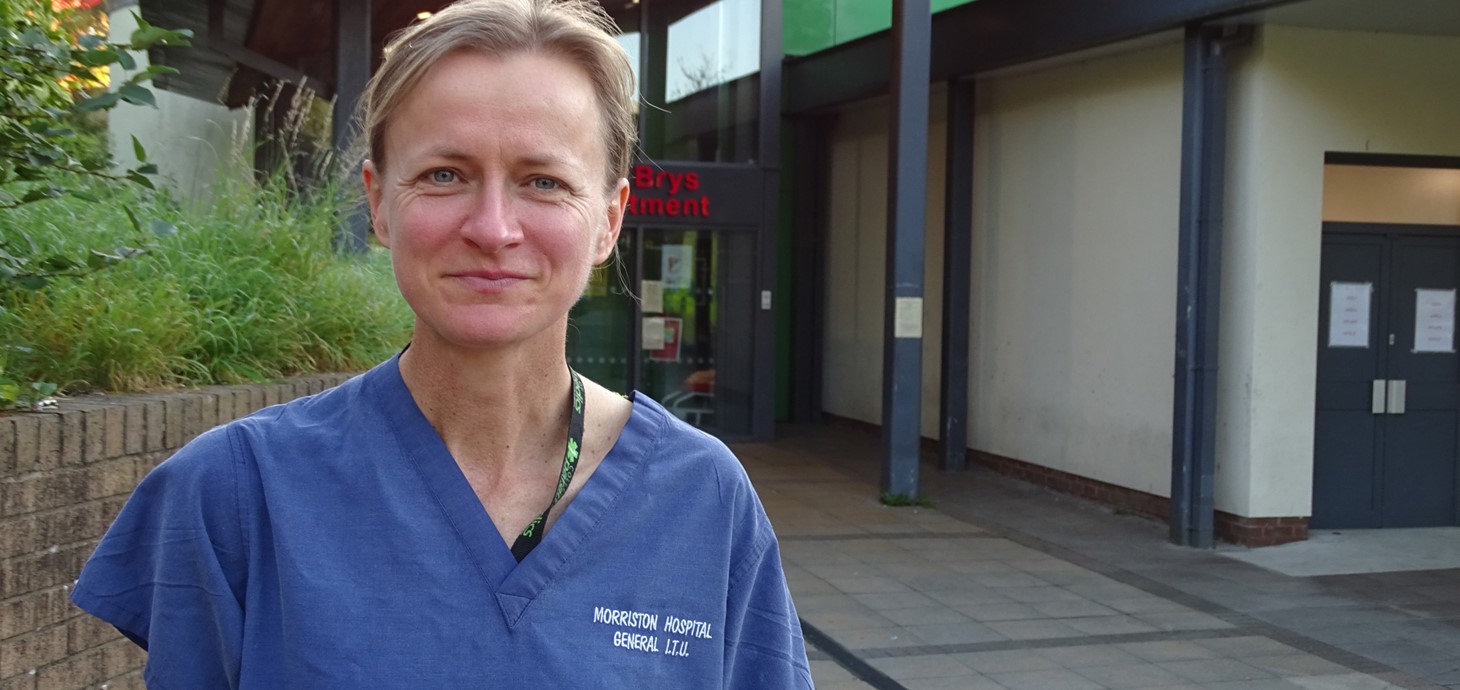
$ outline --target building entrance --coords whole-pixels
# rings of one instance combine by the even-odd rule
[[[1460,286],[1460,228],[1344,223],[1326,223],[1323,230],[1312,527],[1329,528],[1417,527],[1460,525],[1460,471],[1460,380],[1457,376],[1455,320],[1457,290]]]
[[[568,340],[569,363],[585,375],[616,390],[639,390],[662,403],[671,414],[723,438],[750,437],[752,416],[754,319],[756,309],[755,230],[639,226],[625,229],[619,243],[619,261],[594,271],[587,293],[572,312]]]

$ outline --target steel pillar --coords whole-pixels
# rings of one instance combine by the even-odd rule
[[[779,195],[781,176],[781,76],[783,57],[782,32],[782,0],[761,0],[758,161],[762,171],[762,217],[758,238],[759,304],[755,318],[755,356],[751,434],[756,440],[773,439],[776,408],[776,310],[789,308],[790,295],[776,295],[779,224]]]
[[[887,237],[882,423],[884,454],[882,480],[883,492],[914,498],[919,494],[919,474],[924,236],[931,18],[930,0],[892,0],[892,89]]]
[[[969,310],[972,251],[974,111],[975,79],[951,79],[947,84],[947,117],[945,201],[940,410],[941,468],[945,471],[961,471],[967,468],[969,343],[970,335]]]

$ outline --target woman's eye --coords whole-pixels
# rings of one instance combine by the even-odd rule
[[[531,184],[536,189],[540,191],[551,191],[559,188],[559,183],[551,178],[540,177],[534,179]]]
[[[443,185],[452,183],[457,180],[457,176],[455,172],[447,169],[432,170],[429,174],[429,179],[434,183]]]

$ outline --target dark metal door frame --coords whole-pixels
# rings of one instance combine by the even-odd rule
[[[1374,337],[1383,338],[1386,333],[1396,332],[1392,325],[1395,282],[1395,252],[1400,242],[1433,238],[1453,241],[1460,240],[1460,226],[1329,222],[1323,224],[1323,246],[1325,253],[1330,245],[1372,244],[1380,252],[1379,285],[1370,307],[1376,320]],[[1372,523],[1376,526],[1383,526],[1390,518],[1386,507],[1388,450],[1392,446],[1389,426],[1382,417],[1375,424],[1372,452],[1375,456],[1372,480],[1376,501]],[[1460,427],[1453,446],[1457,449],[1456,467],[1451,488],[1450,525],[1460,525]],[[1383,342],[1372,366],[1375,379],[1386,380],[1391,378],[1392,353],[1387,349],[1392,346]],[[1314,476],[1318,478],[1319,446],[1322,439],[1315,439]],[[1325,347],[1326,329],[1320,328],[1317,346]],[[1314,507],[1320,502],[1319,487],[1315,480]],[[1325,296],[1320,298],[1320,304],[1327,304]],[[1320,371],[1320,397],[1323,384]],[[1328,289],[1325,282],[1319,290]],[[1315,428],[1319,421],[1315,415]]]

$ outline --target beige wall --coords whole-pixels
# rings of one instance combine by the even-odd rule
[[[1449,169],[1363,166],[1355,165],[1325,165],[1324,171],[1322,220],[1342,222],[1395,223],[1460,226],[1460,169]]]
[[[1311,501],[1319,266],[1324,199],[1324,154],[1331,151],[1460,156],[1460,39],[1264,26],[1252,46],[1239,52],[1232,80],[1221,334],[1221,370],[1219,387],[1217,508],[1255,517],[1311,514]]]
[[[827,228],[827,277],[825,303],[822,409],[829,413],[875,424],[881,424],[882,356],[886,267],[887,183],[889,118],[886,103],[880,100],[845,109],[838,116],[832,138],[829,166],[830,188]],[[921,428],[923,436],[937,438],[940,378],[944,160],[941,154],[945,135],[941,92],[935,92],[932,98],[925,225],[925,269]]]
[[[251,117],[246,109],[229,110],[224,106],[165,91],[153,86],[158,108],[121,104],[109,113],[109,129],[113,153],[118,165],[131,167],[136,164],[130,137],[135,136],[143,144],[149,160],[159,166],[158,178],[184,199],[204,204],[222,176],[235,174],[240,181],[252,178]],[[136,29],[135,6],[110,13],[111,33],[122,41]],[[144,52],[134,52],[139,69],[148,65],[148,58]]]
[[[1172,43],[980,81],[975,150],[975,220],[969,446],[1160,495],[1169,494],[1182,75],[1182,48]],[[1343,32],[1267,26],[1233,58],[1218,401],[1216,508],[1249,517],[1309,515],[1311,502],[1317,290],[1327,151],[1460,156],[1460,39]],[[879,419],[886,192],[886,108],[876,103],[845,109],[833,135],[824,404],[828,412],[877,423]],[[1421,194],[1413,179],[1363,180],[1329,168],[1329,217],[1377,212],[1389,222],[1456,222],[1452,178],[1430,171],[1431,191]],[[925,435],[935,437],[941,169],[929,177],[929,239],[923,425]],[[1393,199],[1384,184],[1410,195]],[[941,151],[941,126],[932,150]]]
[[[1181,101],[1181,50],[1169,44],[1071,65],[980,81],[976,122],[975,223],[970,377],[971,429],[968,446],[1163,495],[1169,491],[1175,261]],[[826,412],[880,423],[881,354],[886,218],[887,116],[883,103],[844,109],[832,136],[824,400]],[[942,99],[935,98],[929,174],[922,428],[926,437],[937,437],[943,162]]]
[[[1181,45],[1169,43],[1032,73],[980,81],[977,120],[971,383],[971,447],[1163,496],[1169,494],[1174,350],[1174,299],[1179,182],[1182,60]]]

